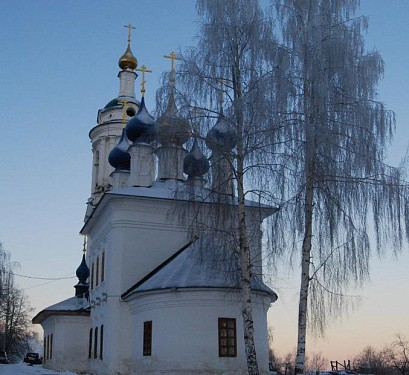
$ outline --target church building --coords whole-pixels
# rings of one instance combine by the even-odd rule
[[[217,157],[235,148],[235,132],[226,125],[222,114],[206,137],[206,145],[212,152],[210,160],[204,155],[202,141],[197,139],[188,120],[180,115],[174,99],[174,53],[164,56],[173,59],[167,108],[156,120],[150,115],[144,99],[146,66],[140,67],[131,50],[129,33],[125,54],[119,58],[119,95],[98,111],[97,125],[89,131],[93,152],[91,192],[81,233],[84,237],[84,253],[76,274],[78,278],[74,296],[44,309],[33,318],[33,323],[42,325],[44,332],[44,367],[57,371],[69,371],[99,375],[166,374],[247,374],[244,340],[239,265],[227,248],[223,230],[193,232],[191,224],[199,217],[205,221],[220,215],[218,207],[223,206],[225,224],[235,216],[236,199],[229,171],[230,166]],[[260,374],[268,374],[267,310],[278,297],[262,280],[261,222],[275,212],[275,208],[247,200],[246,209],[254,271],[251,281],[255,343]],[[137,72],[141,72],[141,97],[134,95]],[[207,186],[205,175],[211,174],[211,185]]]

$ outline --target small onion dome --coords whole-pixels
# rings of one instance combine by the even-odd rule
[[[130,171],[130,162],[131,158],[129,153],[127,151],[129,147],[129,142],[127,138],[125,132],[123,128],[121,137],[117,145],[111,151],[109,155],[108,160],[111,166],[117,170],[125,170]]]
[[[175,102],[173,93],[171,93],[169,97],[169,101],[166,109],[157,121],[157,127],[156,131],[157,139],[161,144],[175,144],[179,146],[183,145],[191,136],[191,127],[188,121],[179,115]]]
[[[154,138],[155,132],[155,122],[153,118],[149,113],[145,105],[145,100],[143,96],[141,102],[141,103],[138,111],[136,115],[131,118],[126,127],[126,134],[128,138],[131,142],[143,142],[147,143],[151,142]]]
[[[138,62],[131,50],[129,43],[128,44],[127,48],[125,52],[120,58],[118,62],[119,67],[124,70],[129,69],[133,70],[137,68]]]
[[[230,151],[236,146],[237,138],[236,133],[226,120],[223,114],[220,115],[216,123],[209,131],[206,137],[206,145],[213,151],[218,151],[225,152]]]
[[[87,279],[90,275],[90,271],[86,263],[85,256],[85,254],[83,254],[82,261],[80,265],[77,269],[76,271],[76,275],[79,280],[79,284],[85,284]]]
[[[188,175],[189,178],[201,177],[209,170],[210,166],[209,162],[201,150],[199,146],[196,137],[195,139],[192,148],[189,153],[187,153],[184,159],[183,168],[184,173]]]

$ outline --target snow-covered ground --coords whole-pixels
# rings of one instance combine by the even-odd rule
[[[70,372],[58,372],[46,369],[44,369],[41,365],[29,366],[22,362],[15,364],[0,364],[0,375],[76,375],[76,373]]]

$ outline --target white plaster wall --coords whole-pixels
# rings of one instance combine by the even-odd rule
[[[130,358],[124,358],[124,374],[158,374],[162,373],[173,374],[247,374],[242,324],[241,307],[237,293],[205,290],[199,291],[194,290],[145,294],[135,298],[129,303],[133,315],[131,329],[133,333],[130,344],[132,351]],[[269,306],[270,298],[259,296],[254,296],[254,323],[257,357],[261,374],[268,374],[268,349],[266,312]],[[231,358],[218,356],[218,321],[219,317],[236,318],[238,356]],[[143,322],[152,320],[152,356],[144,357],[142,352],[143,346]]]
[[[88,342],[89,322],[90,320],[88,316],[55,315],[45,319],[42,324],[44,331],[44,337],[53,333],[53,339],[52,358],[45,362],[44,367],[58,371],[65,371],[84,372],[88,371]]]

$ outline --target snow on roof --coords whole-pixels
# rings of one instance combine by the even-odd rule
[[[87,312],[87,310],[89,307],[89,302],[88,298],[78,297],[72,297],[50,306],[46,308],[37,314],[32,320],[34,324],[39,324],[47,317],[54,314],[60,314],[58,315],[64,314],[71,315],[77,313],[81,315]]]
[[[58,303],[50,306],[43,310],[48,311],[75,311],[83,309],[89,307],[89,302],[87,298],[77,297],[73,297],[69,298]]]
[[[218,253],[209,249],[210,242],[198,240],[184,247],[163,263],[156,269],[141,280],[122,295],[123,299],[131,294],[149,291],[177,288],[226,288],[230,289],[240,288],[240,272],[236,262],[232,261],[232,257],[226,257],[226,252],[224,248],[218,244],[213,240],[213,249],[224,249]],[[277,298],[276,293],[272,290],[257,276],[253,276],[251,282],[252,291],[263,292],[271,296],[274,302]]]
[[[124,196],[135,196],[140,197],[183,200],[213,203],[237,204],[237,197],[227,197],[224,195],[220,195],[208,188],[195,186],[194,186],[181,182],[167,180],[163,181],[154,181],[151,187],[129,187],[108,191],[104,194],[107,196],[113,196],[117,195]],[[272,210],[271,214],[277,210],[277,208],[261,203],[249,200],[245,201],[246,206]]]

